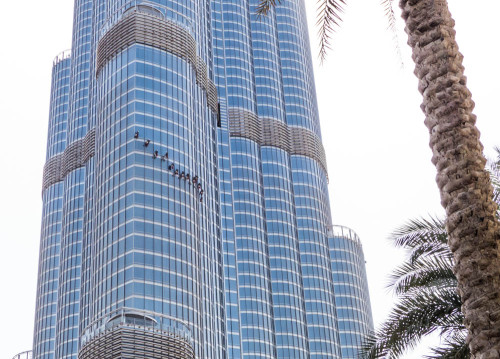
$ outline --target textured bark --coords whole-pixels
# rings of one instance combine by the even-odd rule
[[[400,0],[408,36],[408,44],[412,47],[415,64],[415,73],[419,80],[419,90],[423,96],[422,109],[426,116],[425,122],[430,134],[430,146],[433,152],[432,161],[438,170],[436,179],[447,216],[446,224],[449,235],[449,244],[455,259],[454,270],[459,283],[458,290],[463,303],[462,310],[465,316],[465,324],[469,331],[468,342],[474,359],[500,358],[500,278],[499,225],[495,215],[497,208],[492,196],[493,190],[485,167],[486,161],[482,153],[483,148],[479,140],[479,132],[475,125],[476,118],[472,111],[474,106],[463,72],[462,58],[455,40],[454,22],[449,12],[446,0]]]

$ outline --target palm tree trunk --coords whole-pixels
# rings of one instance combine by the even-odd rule
[[[474,105],[467,87],[462,60],[455,38],[454,21],[451,17],[446,0],[400,0],[408,36],[408,43],[412,48],[416,74],[419,80],[419,90],[423,96],[422,109],[426,116],[425,122],[430,134],[430,146],[433,152],[432,161],[438,170],[436,180],[440,191],[442,204],[447,214],[446,224],[449,235],[449,244],[455,259],[454,271],[458,280],[458,289],[463,303],[462,310],[465,316],[465,324],[469,331],[468,342],[474,359],[500,358],[500,279],[499,224],[495,216],[497,207],[492,196],[493,192],[488,173],[485,169],[486,161],[482,153],[483,148],[479,140],[479,132],[475,125],[476,116],[472,112]]]

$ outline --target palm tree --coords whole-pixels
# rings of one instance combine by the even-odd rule
[[[453,257],[448,245],[448,237],[443,220],[430,218],[412,220],[394,232],[390,237],[396,247],[406,249],[408,255],[404,263],[394,270],[390,278],[389,288],[398,296],[398,301],[386,320],[376,332],[368,335],[359,354],[359,358],[399,358],[405,351],[414,347],[426,335],[437,331],[444,341],[444,345],[432,349],[433,355],[427,358],[446,358],[463,359],[470,358],[470,351],[466,343],[466,330],[463,324],[464,317],[461,311],[461,299],[456,291],[457,279],[453,272]],[[500,149],[496,148],[497,159],[490,162],[489,171],[493,185],[495,202],[500,201]]]
[[[440,191],[442,205],[446,212],[445,226],[449,234],[448,243],[454,258],[454,272],[457,277],[465,325],[468,330],[467,341],[474,359],[500,358],[500,274],[499,223],[495,215],[497,206],[493,199],[493,192],[488,173],[485,169],[486,160],[482,152],[483,147],[479,139],[479,132],[475,125],[476,117],[472,112],[474,105],[467,87],[462,60],[455,37],[454,23],[445,0],[400,0],[400,5],[415,65],[415,73],[419,80],[419,90],[423,96],[422,109],[426,117],[425,123],[430,133],[430,146],[433,152],[432,160],[437,170],[436,181]],[[319,0],[318,21],[322,46],[328,47],[329,34],[340,18],[341,7],[345,0]],[[280,0],[261,0],[260,13],[264,14]]]
[[[409,252],[408,259],[393,272],[389,286],[398,297],[398,301],[386,320],[374,334],[368,337],[364,346],[360,351],[360,358],[394,358],[401,357],[407,349],[411,349],[419,342],[422,337],[437,331],[445,341],[445,345],[432,349],[433,355],[428,358],[448,358],[463,359],[470,358],[470,352],[465,340],[466,331],[463,322],[464,318],[460,309],[461,305],[461,300],[456,290],[457,280],[452,270],[453,259],[447,243],[447,234],[445,228],[444,221],[431,218],[412,220],[394,232],[391,237],[396,247],[403,248]]]

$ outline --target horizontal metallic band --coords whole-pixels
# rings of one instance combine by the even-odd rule
[[[107,61],[108,61],[119,52],[136,43],[151,46],[169,52],[186,60],[192,67],[196,74],[196,83],[206,92],[208,105],[213,112],[217,114],[218,108],[217,92],[215,84],[208,78],[207,71],[207,66],[203,60],[196,54],[196,44],[195,40],[188,30],[170,20],[161,18],[148,13],[142,12],[140,7],[136,7],[133,11],[129,11],[124,14],[122,19],[117,22],[111,29],[104,34],[98,44],[96,74],[98,74]]]
[[[66,175],[74,170],[84,166],[87,161],[95,155],[95,130],[91,129],[84,138],[74,142],[66,148],[64,152],[49,159],[44,166],[42,191],[54,184],[64,179]]]
[[[166,332],[149,330],[145,328],[132,327],[122,326],[106,332],[86,343],[79,352],[78,359],[85,359],[143,358],[160,359],[170,358],[191,359],[195,358],[192,346],[182,338],[174,334]]]
[[[292,155],[302,155],[313,159],[317,161],[323,169],[328,177],[327,165],[325,151],[320,138],[310,130],[297,127],[293,127],[274,119],[266,118],[259,119],[257,115],[247,110],[236,108],[228,108],[229,128],[231,137],[241,137],[250,139],[262,146],[272,146],[282,149]]]

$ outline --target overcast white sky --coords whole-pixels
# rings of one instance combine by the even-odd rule
[[[389,233],[408,219],[428,214],[442,214],[439,199],[423,115],[419,107],[421,101],[397,6],[399,40],[404,64],[402,68],[379,0],[350,0],[341,27],[333,37],[333,47],[324,66],[315,66],[315,72],[324,144],[327,152],[330,180],[330,194],[334,223],[349,226],[359,234],[364,245],[375,323],[381,322],[389,309],[393,299],[385,288],[387,274],[401,259],[402,254],[392,249],[386,238]],[[31,349],[33,325],[41,212],[41,182],[45,156],[51,69],[53,57],[71,46],[72,0],[57,0],[45,1],[25,0],[4,2],[0,14],[0,29],[2,49],[0,59],[0,118],[2,122],[0,146],[0,289],[0,358],[10,358],[18,352]],[[489,157],[494,156],[493,146],[500,145],[500,122],[496,104],[500,100],[499,41],[500,30],[497,25],[500,2],[492,0],[477,0],[473,3],[463,0],[449,0],[449,5],[456,22],[457,38],[464,60],[484,146]],[[315,0],[306,0],[310,25],[314,24]],[[315,55],[316,28],[310,30]],[[423,354],[419,352],[405,357],[418,358]]]

